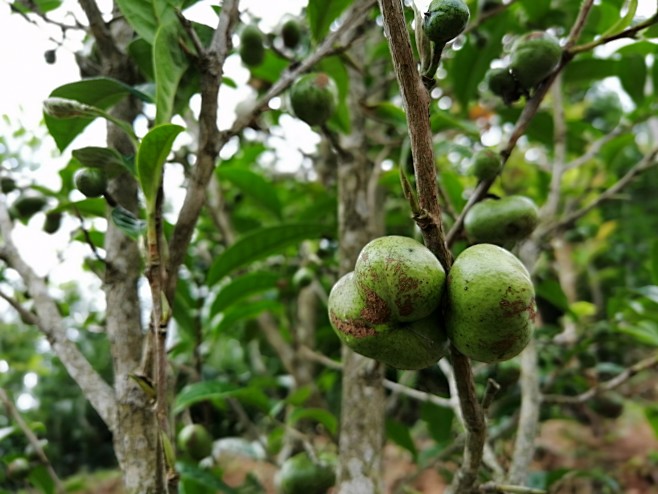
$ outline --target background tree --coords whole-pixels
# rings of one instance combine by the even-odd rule
[[[394,0],[311,2],[267,32],[271,24],[233,0],[204,11],[203,23],[190,19],[205,2],[116,1],[110,12],[87,0],[79,2],[85,19],[54,21],[67,6],[60,2],[12,2],[16,22],[57,23],[63,40],[81,29],[90,48],[76,53],[81,79],[53,89],[45,105],[45,124],[60,153],[69,158],[56,185],[44,183],[12,146],[22,135],[3,136],[2,195],[0,199],[0,294],[6,305],[0,349],[0,379],[8,411],[0,430],[8,490],[29,483],[48,493],[64,489],[58,477],[71,473],[83,460],[91,466],[111,465],[107,449],[96,447],[110,438],[127,492],[256,492],[271,488],[275,470],[280,484],[300,481],[302,471],[288,478],[285,460],[302,452],[317,463],[337,469],[337,492],[401,492],[429,470],[438,470],[451,492],[540,492],[587,484],[599,492],[618,492],[625,481],[646,487],[657,458],[646,455],[633,475],[563,462],[533,464],[544,426],[565,417],[597,432],[614,425],[626,407],[656,430],[657,414],[643,372],[656,366],[658,257],[651,197],[658,148],[654,113],[656,10],[643,18],[633,0],[466,2],[471,17],[462,35],[432,53],[420,27],[425,9]],[[539,224],[528,239],[507,245],[531,270],[539,309],[534,340],[517,360],[477,366],[455,349],[437,365],[418,371],[398,371],[342,348],[327,318],[327,295],[339,276],[352,270],[359,251],[371,238],[391,233],[421,239],[445,266],[476,239],[463,228],[467,212],[487,197],[522,194],[540,206]],[[80,271],[60,286],[31,267],[18,233],[32,230],[43,246],[49,235],[70,235],[71,244],[85,247]],[[336,108],[325,123],[292,110],[289,89],[304,73],[327,73],[337,88]],[[513,44],[530,31],[547,31],[559,42],[555,65],[535,81],[521,75]],[[39,375],[38,408],[23,413],[46,426],[21,421],[13,402],[26,392],[24,374]],[[238,446],[259,468],[236,485],[221,458]],[[477,150],[491,148],[502,158],[500,174],[476,177],[470,167]],[[389,477],[385,443],[407,452],[415,466],[408,476]],[[11,462],[25,457],[31,429],[50,442],[20,477]],[[176,441],[179,430],[192,423],[202,424],[215,441],[210,455],[205,441]],[[82,188],[74,176],[82,168],[102,173],[100,193]],[[107,121],[107,139],[93,143],[84,130],[97,118]],[[513,82],[502,94],[492,83],[492,68]],[[89,454],[84,459],[70,450],[72,436]],[[46,63],[56,63],[60,48],[46,53]],[[82,394],[72,394],[66,380],[75,381]],[[90,278],[91,291],[75,284]],[[237,106],[228,92],[246,98]],[[298,166],[285,166],[292,155]]]

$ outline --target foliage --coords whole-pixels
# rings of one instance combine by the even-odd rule
[[[43,121],[59,153],[69,161],[55,164],[59,180],[51,184],[12,145],[23,138],[35,153],[45,139],[18,134],[0,136],[1,178],[15,179],[16,187],[0,194],[0,207],[12,208],[28,193],[43,198],[42,208],[18,221],[5,221],[14,231],[39,233],[47,213],[62,214],[62,225],[52,236],[65,239],[81,270],[62,282],[47,280],[68,336],[106,383],[114,384],[117,370],[100,283],[106,276],[110,224],[143,247],[139,261],[143,289],[137,302],[144,319],[168,327],[167,368],[171,373],[173,435],[188,422],[202,423],[214,438],[216,450],[236,452],[253,461],[281,464],[281,458],[306,448],[312,453],[335,450],[339,432],[341,344],[331,329],[325,301],[340,272],[338,225],[338,176],[350,135],[365,130],[369,144],[362,152],[373,165],[387,234],[419,238],[407,198],[400,187],[400,174],[417,183],[407,123],[386,37],[382,36],[378,9],[369,10],[359,29],[327,48],[325,56],[314,59],[328,37],[351,19],[343,14],[360,2],[311,0],[294,18],[302,27],[298,45],[284,44],[279,26],[264,21],[256,11],[245,10],[231,27],[236,36],[244,26],[260,26],[265,56],[258,64],[240,64],[240,44],[229,51],[224,73],[213,67],[221,101],[210,108],[204,55],[218,55],[214,29],[231,2],[215,8],[212,23],[181,22],[201,1],[117,1],[122,16],[135,33],[126,48],[132,80],[119,80],[103,72],[51,89]],[[577,41],[564,47],[582,6],[580,1],[509,1],[484,9],[485,2],[469,1],[470,19],[465,32],[443,49],[429,108],[444,225],[455,257],[471,244],[459,227],[463,210],[479,190],[500,197],[524,195],[540,207],[539,224],[533,236],[513,249],[524,261],[524,246],[535,246],[537,254],[530,266],[540,311],[535,336],[539,362],[536,370],[544,397],[580,396],[655,354],[658,344],[658,243],[648,232],[658,231],[655,113],[658,66],[653,56],[658,36],[655,17],[641,18],[636,1],[604,0],[593,4]],[[0,386],[14,398],[30,393],[39,405],[23,412],[32,430],[48,440],[47,454],[57,474],[115,466],[110,433],[53,353],[56,347],[34,327],[41,318],[30,281],[13,266],[5,248],[9,238],[4,230],[0,239]],[[447,399],[453,392],[449,370],[435,365],[413,373],[387,369],[387,381],[407,391],[391,393],[385,433],[389,442],[408,452],[417,470],[438,467],[449,481],[451,460],[460,461],[463,424]],[[491,68],[507,67],[514,41],[530,31],[548,31],[561,42],[562,58],[551,91],[541,81],[508,99],[492,93],[486,77]],[[489,410],[489,437],[506,464],[522,397],[518,360],[473,368],[478,397],[484,394],[488,377],[497,380],[502,389]],[[337,88],[336,108],[325,125],[312,129],[293,115],[287,93],[300,69],[329,73]],[[258,492],[266,480],[248,476],[241,487],[229,486],[222,476],[224,467],[213,450],[213,459],[176,458],[169,466],[178,470],[181,492]],[[102,170],[113,182],[138,184],[138,207],[118,202],[111,186],[104,198],[82,198],[74,187],[73,174],[86,166]],[[544,470],[539,462],[528,483],[543,489],[582,476],[605,492],[620,492],[621,479],[614,470]],[[566,419],[597,427],[595,406],[556,399],[541,406],[541,423]],[[8,416],[0,415],[0,453],[3,468],[25,453],[26,439]],[[89,123],[99,118],[109,121],[129,143],[121,148],[84,145]],[[474,177],[469,164],[484,149],[497,149],[506,161],[499,176]],[[624,403],[633,402],[656,432],[656,405],[630,392],[639,381],[631,375],[618,390]],[[60,2],[13,2],[12,7],[30,20],[63,11]],[[0,477],[0,491],[31,485],[49,493],[48,474],[35,464],[32,475],[19,481]],[[87,33],[91,52],[78,54],[93,66],[103,41]],[[413,26],[414,10],[408,5],[404,13],[417,57],[423,56]],[[198,174],[202,154],[210,149],[217,152],[205,177]],[[370,97],[353,102],[356,69]],[[117,109],[127,104],[139,114],[135,121],[122,120]],[[153,383],[134,374],[147,394],[158,392]],[[231,122],[224,130],[216,129],[217,111]],[[38,386],[25,388],[25,375],[37,374]],[[56,104],[77,112],[64,120]],[[354,128],[354,115],[365,117],[364,129]],[[197,204],[204,206],[192,220],[184,218]],[[352,46],[362,46],[362,60],[351,56]],[[519,121],[528,125],[511,145]],[[310,381],[300,378],[300,369],[310,369]],[[492,480],[491,470],[481,469],[483,479]],[[312,338],[303,331],[310,317]],[[526,111],[539,98],[534,115]],[[295,281],[303,269],[305,282]]]

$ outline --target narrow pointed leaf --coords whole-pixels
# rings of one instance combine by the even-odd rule
[[[260,206],[267,211],[279,218],[281,217],[281,204],[274,185],[262,176],[248,169],[228,166],[222,166],[217,168],[216,173],[220,180],[228,180],[239,188]]]
[[[309,238],[318,238],[325,234],[329,233],[326,226],[315,224],[291,224],[263,228],[242,237],[216,258],[210,269],[207,280],[209,285],[213,285],[236,268],[278,252],[289,246]]]
[[[171,150],[174,140],[183,129],[183,127],[172,124],[164,124],[155,127],[148,132],[141,142],[137,155],[136,165],[138,178],[148,206],[150,211],[154,207],[158,189],[161,182],[163,166]]]

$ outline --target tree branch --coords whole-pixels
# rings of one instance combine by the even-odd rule
[[[116,402],[113,390],[95,370],[73,342],[68,339],[66,334],[67,328],[55,302],[49,293],[45,281],[34,272],[28,264],[24,261],[12,239],[12,226],[7,207],[4,201],[0,199],[0,233],[3,243],[1,247],[2,257],[9,266],[18,272],[34,302],[35,312],[33,320],[48,339],[54,352],[59,358],[69,374],[81,388],[87,398],[111,431],[115,430],[116,410]]]
[[[642,371],[658,366],[658,353],[638,362],[625,370],[613,378],[607,381],[601,383],[576,396],[552,395],[548,394],[543,396],[543,402],[547,403],[566,404],[578,404],[583,403],[600,394],[614,389],[620,386]]]
[[[368,12],[375,4],[375,0],[358,1],[345,14],[345,21],[334,31],[329,34],[316,50],[297,66],[283,75],[254,105],[251,110],[237,118],[230,129],[219,133],[216,123],[217,96],[223,73],[223,64],[230,50],[230,39],[238,14],[237,5],[239,0],[227,0],[223,6],[218,28],[215,33],[210,49],[202,59],[202,99],[196,164],[193,170],[188,189],[169,244],[170,258],[167,269],[168,279],[167,293],[170,298],[173,294],[177,279],[177,271],[182,263],[204,202],[205,190],[210,180],[219,152],[228,141],[242,131],[261,113],[266,109],[270,100],[284,92],[301,74],[309,70],[320,60],[335,50],[334,44],[346,33],[358,27],[364,20]]]

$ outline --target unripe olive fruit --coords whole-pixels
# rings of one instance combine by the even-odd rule
[[[480,181],[490,180],[495,178],[500,173],[502,166],[502,161],[500,155],[496,152],[490,149],[477,150],[475,154],[474,152],[471,170],[474,176]]]
[[[423,30],[428,39],[438,44],[445,44],[456,37],[463,32],[468,22],[471,13],[465,3],[461,0],[433,0],[430,4],[428,10],[424,15]]]
[[[527,34],[515,41],[511,53],[510,70],[512,75],[525,90],[529,90],[535,87],[557,68],[561,58],[562,50],[557,39],[550,34],[542,31],[536,31]]]
[[[44,222],[43,227],[44,232],[49,234],[53,234],[58,231],[61,225],[62,213],[58,212],[47,212]]]
[[[255,67],[259,65],[263,62],[265,54],[264,39],[263,35],[259,28],[255,25],[246,25],[243,29],[240,35],[240,41],[239,54],[243,63],[248,67]]]
[[[333,462],[325,461],[321,460],[317,463],[313,462],[306,452],[301,452],[289,458],[284,462],[276,476],[277,494],[326,494],[327,490],[335,484],[336,479],[334,470],[335,466]]]
[[[16,189],[16,183],[14,179],[10,177],[4,177],[0,178],[0,190],[4,193],[6,194],[11,192]]]
[[[464,228],[469,237],[477,243],[492,243],[498,245],[508,245],[529,236],[537,226],[539,219],[538,209],[532,200],[524,196],[514,195],[503,198],[489,198],[475,204],[467,213],[464,219]]]
[[[431,251],[412,238],[392,235],[380,237],[371,241],[363,247],[357,259],[354,270],[354,275],[358,291],[370,307],[381,307],[388,314],[381,319],[405,322],[413,321],[426,317],[438,307],[443,291],[445,280],[445,271],[441,264]]]
[[[377,309],[373,310],[361,297],[356,287],[353,271],[340,278],[330,292],[328,303],[330,323],[343,343],[357,353],[376,360],[398,369],[416,370],[428,367],[439,361],[447,353],[447,338],[441,317],[437,312],[420,320],[408,323],[378,320],[372,322],[378,315]]]
[[[510,104],[518,100],[522,95],[522,90],[518,83],[508,68],[493,68],[488,70],[485,76],[485,79],[487,86],[492,93],[502,98],[505,104]]]
[[[21,480],[25,479],[28,475],[30,471],[30,464],[27,459],[22,457],[18,457],[13,460],[8,464],[6,468],[6,472],[7,478],[14,480]]]
[[[299,22],[295,19],[289,19],[282,24],[281,32],[281,36],[285,47],[292,49],[296,48],[299,44],[301,40],[302,34],[301,28]]]
[[[179,448],[193,459],[198,461],[209,456],[212,452],[212,438],[206,429],[200,424],[188,424],[181,429],[177,437],[177,441]]]
[[[292,86],[289,94],[291,107],[295,115],[309,125],[319,125],[323,124],[331,117],[335,110],[337,102],[337,89],[334,81],[326,73],[310,73],[300,77]]]
[[[12,205],[12,210],[19,219],[27,220],[46,206],[47,202],[45,197],[38,195],[25,195],[18,198]]]
[[[534,288],[527,269],[513,254],[503,248],[490,244],[477,244],[466,249],[457,257],[448,275],[447,290],[447,327],[449,338],[456,349],[466,356],[474,360],[489,363],[507,360],[519,354],[526,346],[530,340],[533,332],[533,323],[536,312]]]
[[[370,241],[362,250],[356,262],[355,270],[339,279],[330,292],[328,304],[330,322],[339,337],[345,344],[356,352],[399,369],[419,369],[433,365],[446,354],[446,337],[442,319],[438,310],[445,283],[445,271],[434,255],[423,245],[411,238],[399,236],[386,236]]]
[[[74,175],[74,183],[76,188],[84,195],[90,198],[102,196],[106,191],[107,187],[107,177],[104,171],[100,169],[85,167],[77,171]]]

